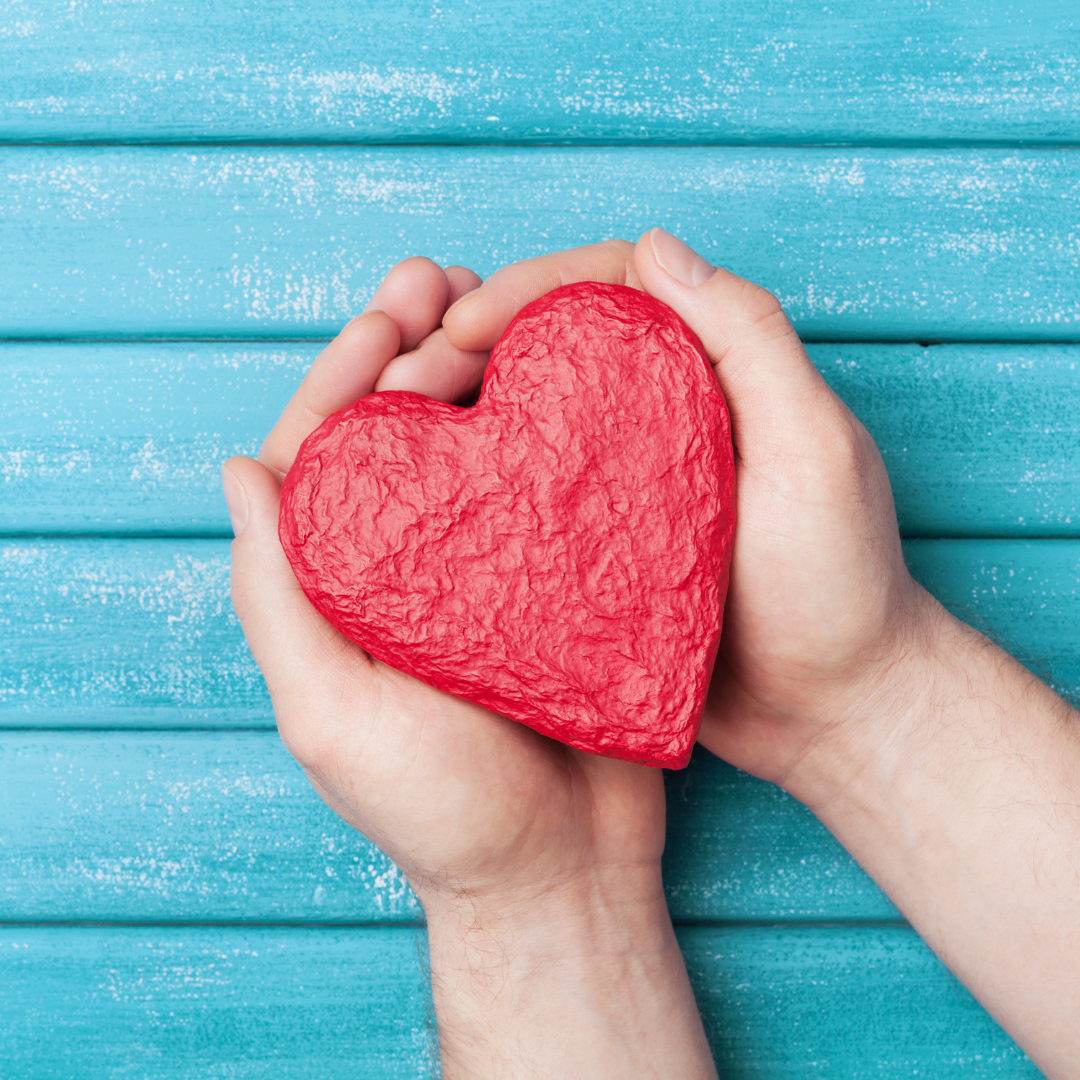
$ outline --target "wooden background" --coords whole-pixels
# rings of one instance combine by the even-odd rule
[[[416,252],[490,271],[509,260],[661,225],[780,295],[822,371],[877,437],[889,467],[913,571],[957,613],[989,630],[1066,695],[1080,692],[1080,14],[1059,0],[835,0],[827,6],[692,0],[677,3],[357,0],[242,5],[201,0],[8,0],[0,17],[0,1008],[0,1076],[27,1078],[385,1078],[435,1076],[420,907],[394,866],[320,804],[276,739],[269,701],[227,601],[229,531],[217,479],[221,460],[254,449],[323,340],[360,309],[389,265]],[[687,772],[671,775],[667,892],[718,1062],[724,1077],[1032,1077],[1038,1072],[918,939],[887,900],[807,811],[780,792],[701,753]]]

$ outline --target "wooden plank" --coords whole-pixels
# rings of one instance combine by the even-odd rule
[[[251,1078],[370,1077],[374,1080],[439,1076],[431,1056],[430,1000],[421,970],[422,932],[385,930],[212,928],[54,928],[0,927],[0,1074],[30,1080],[109,1080],[124,1075],[175,1080],[196,1076],[240,1080]]]
[[[219,463],[233,453],[254,453],[320,346],[313,343],[265,346],[194,342],[185,344],[8,343],[0,346],[0,471],[3,477],[0,532],[15,535],[91,533],[230,535],[220,491]],[[889,468],[902,530],[909,536],[972,536],[1065,537],[1080,533],[1080,346],[980,345],[935,346],[828,343],[809,346],[811,357],[874,435]]]
[[[150,1080],[189,1077],[354,1077],[375,1078],[438,1075],[431,1057],[426,985],[419,965],[424,932],[410,929],[132,928],[54,928],[7,926],[0,929],[0,1072],[29,1080],[95,1080],[136,1073]],[[1038,1077],[1037,1069],[907,928],[743,928],[683,929],[680,938],[722,1075],[732,1078],[886,1077]]]
[[[942,345],[933,347],[823,344],[808,346],[813,361],[874,436],[888,468],[902,533],[918,537],[1080,537],[1080,349],[1075,347]]]
[[[721,1075],[726,1078],[842,1077],[846,1080],[924,1076],[940,1078],[968,1076],[1022,1078],[1042,1075],[911,930],[904,927],[783,928],[707,928],[680,931],[680,941]]]
[[[321,345],[297,344],[272,347],[199,344],[7,344],[0,346],[0,471],[3,476],[0,530],[8,534],[87,533],[232,535],[220,488],[220,464],[235,453],[255,454]]]
[[[759,920],[774,922],[847,921],[903,921],[897,909],[811,812],[776,786],[746,775],[698,747],[687,770],[666,773],[668,824],[664,863],[664,883],[672,918],[681,923],[708,923]]]
[[[326,337],[359,311],[388,267],[404,256],[422,252],[444,263],[462,262],[485,274],[509,261],[661,225],[683,236],[708,256],[776,291],[803,335],[820,340],[1077,340],[1080,330],[1080,198],[1080,150],[991,150],[616,148],[244,148],[9,147],[0,153],[0,336],[9,338],[120,337]]]
[[[1074,704],[1080,703],[1080,542],[1046,540],[1035,543],[950,540],[925,540],[906,543],[904,555],[914,575],[957,616],[988,634]]]
[[[133,0],[66,4],[53,0],[22,0],[14,5],[0,80],[0,137],[8,139],[256,139],[559,141],[595,140],[828,142],[886,140],[1075,142],[1080,136],[1080,34],[1076,17],[1054,0],[953,4],[907,0],[871,6],[847,0],[810,8],[787,4],[553,5],[533,0],[482,5],[456,0],[432,8],[374,0],[360,6],[337,0],[309,8],[281,4],[232,7],[201,0],[170,0],[148,6]]]
[[[423,910],[395,866],[323,804],[273,732],[181,733],[7,732],[0,734],[0,921],[335,922],[395,924],[422,922]],[[672,915],[678,921],[900,919],[894,908],[811,813],[774,786],[756,781],[700,750],[688,772],[669,775],[670,820],[665,872]]]
[[[329,922],[401,924],[423,922],[423,911],[401,873],[382,853],[327,808],[273,732],[135,733],[0,733],[0,851],[0,921]]]
[[[261,676],[244,643],[228,597],[228,543],[221,540],[28,540],[7,540],[0,550],[0,727],[271,727],[274,721]],[[1041,671],[1050,669],[1054,686],[1067,695],[1080,693],[1080,541],[909,541],[906,552],[917,575],[957,613],[998,633],[1015,653]]]
[[[65,543],[9,541],[0,548],[0,726],[91,727],[274,727],[272,711],[264,683],[243,638],[229,598],[229,548],[225,541],[73,541]]]

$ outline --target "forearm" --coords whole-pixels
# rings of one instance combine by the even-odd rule
[[[915,649],[905,678],[920,689],[908,702],[894,682],[887,698],[873,702],[876,718],[849,728],[862,732],[859,739],[810,755],[789,788],[809,805],[889,895],[921,935],[1050,1077],[1075,1077],[1080,1044],[1080,716],[1005,653],[931,603],[924,648]]]
[[[679,948],[668,916],[657,871],[651,883],[591,882],[586,887],[570,886],[529,899],[480,902],[468,896],[427,902],[433,991],[444,1080],[534,1078],[636,1080],[677,1076],[682,1080],[715,1080],[716,1074]]]

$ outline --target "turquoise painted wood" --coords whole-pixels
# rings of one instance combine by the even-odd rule
[[[1074,704],[1080,704],[1080,634],[1075,620],[1080,613],[1080,543],[1073,541],[1044,541],[1033,544],[938,540],[908,542],[904,555],[915,577],[960,618],[985,632]]]
[[[907,0],[871,5],[844,0],[823,6],[697,0],[679,4],[564,5],[530,0],[420,4],[379,0],[357,3],[222,5],[206,0],[61,3],[57,0],[14,0],[8,15],[15,41],[0,72],[0,138],[39,139],[450,141],[818,142],[1005,141],[1076,142],[1080,136],[1080,24],[1072,7],[1052,1],[954,3]]]
[[[889,472],[902,533],[913,537],[1080,537],[1080,350],[1075,347],[942,345],[930,347],[820,344],[809,346],[810,355],[833,387],[864,423],[880,449]]]
[[[764,928],[712,928],[680,931],[680,941],[722,1078],[760,1078],[827,1077],[839,1080],[924,1077],[1000,1077],[1015,1080],[1042,1075],[911,931],[902,927]]]
[[[711,258],[769,287],[780,297],[800,332],[817,340],[1080,340],[1080,150],[719,149],[715,148],[238,148],[8,147],[0,152],[0,337],[326,337],[361,309],[388,267],[406,255],[421,253],[488,273],[505,262],[615,236],[635,238],[654,224],[680,234]]]
[[[220,484],[220,464],[235,453],[254,455],[322,345],[313,343],[239,346],[194,342],[183,344],[7,344],[0,346],[0,532],[8,534],[98,533],[232,536]]]
[[[4,927],[0,929],[0,1073],[26,1080],[111,1080],[123,1076],[185,1080],[190,1076],[225,1078],[412,1078],[436,1075],[430,1055],[432,1030],[422,966],[423,931],[407,929]],[[905,1078],[916,1076],[1018,1080],[1040,1074],[910,930],[901,927],[771,928],[683,928],[680,939],[722,1075],[726,1078]]]
[[[0,735],[0,922],[112,921],[131,922],[417,923],[424,914],[399,871],[378,851],[324,805],[273,733],[8,732]],[[700,750],[688,772],[669,775],[669,824],[664,874],[673,918],[680,922],[898,920],[896,909],[807,810],[773,785],[754,780]]]
[[[0,1075],[25,1080],[117,1080],[125,1075],[157,1080],[288,1078],[362,1078],[366,1080],[411,1080],[438,1075],[429,1050],[433,1042],[430,1001],[421,969],[422,932],[385,930],[213,928],[52,928],[0,926]]]
[[[228,542],[221,540],[41,540],[16,538],[0,543],[0,727],[95,727],[130,728],[273,727],[272,711],[262,678],[244,642],[228,596]],[[1051,671],[1053,684],[1069,695],[1080,692],[1080,541],[953,540],[908,542],[907,555],[916,574],[950,607],[1001,636],[1009,648],[1040,672]]]
[[[0,347],[0,532],[9,534],[231,535],[220,491],[219,464],[234,453],[254,453],[320,347],[315,342],[260,346],[193,342],[148,344],[9,343]],[[810,356],[875,437],[889,468],[902,531],[909,536],[1074,537],[1080,535],[1080,346],[935,345],[811,344]]]
[[[382,853],[327,808],[273,732],[197,733],[3,732],[0,741],[0,922],[106,921],[187,923],[210,922],[328,922],[415,924],[424,920],[421,907],[399,871]]]
[[[171,540],[123,542],[13,540],[0,547],[0,725],[60,727],[274,727],[266,686],[240,632],[230,601],[228,542]]]
[[[902,922],[899,911],[808,809],[774,785],[746,775],[698,747],[687,770],[666,773],[668,826],[663,869],[664,883],[672,918],[681,923],[711,924],[746,921],[785,922]]]

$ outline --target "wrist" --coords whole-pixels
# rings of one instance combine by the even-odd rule
[[[957,655],[971,644],[965,640],[976,633],[949,614],[929,593],[917,586],[910,616],[897,630],[890,649],[847,688],[828,723],[783,780],[781,786],[823,818],[832,804],[848,798],[867,785],[895,791],[898,776],[926,748],[942,718],[941,701],[956,694],[956,674],[963,666]]]
[[[463,890],[453,895],[444,891],[424,897],[434,981],[455,982],[454,991],[474,997],[477,1004],[489,1009],[492,1003],[483,1001],[493,980],[525,996],[557,967],[567,979],[607,980],[614,972],[647,956],[665,954],[675,942],[663,892],[659,866],[617,870],[596,871],[548,883],[479,894]]]
[[[1069,708],[1030,672],[982,634],[950,614],[921,588],[919,619],[912,625],[901,657],[880,680],[862,694],[832,738],[819,740],[788,779],[785,788],[814,812],[850,849],[863,834],[881,839],[887,834],[914,858],[926,853],[914,850],[927,842],[925,829],[919,824],[929,809],[939,818],[963,817],[973,793],[985,790],[987,775],[999,775],[988,762],[1024,762],[1031,742],[1041,740],[1044,727],[1055,728]],[[1020,720],[1037,698],[1040,707],[1036,723]]]
[[[536,887],[478,895],[467,893],[426,899],[433,993],[438,1018],[444,1077],[564,1076],[572,1073],[601,1077],[651,1075],[649,1068],[639,1072],[643,1057],[660,1063],[672,1055],[686,1066],[678,1075],[706,1079],[715,1075],[664,898],[658,866],[600,870]]]

